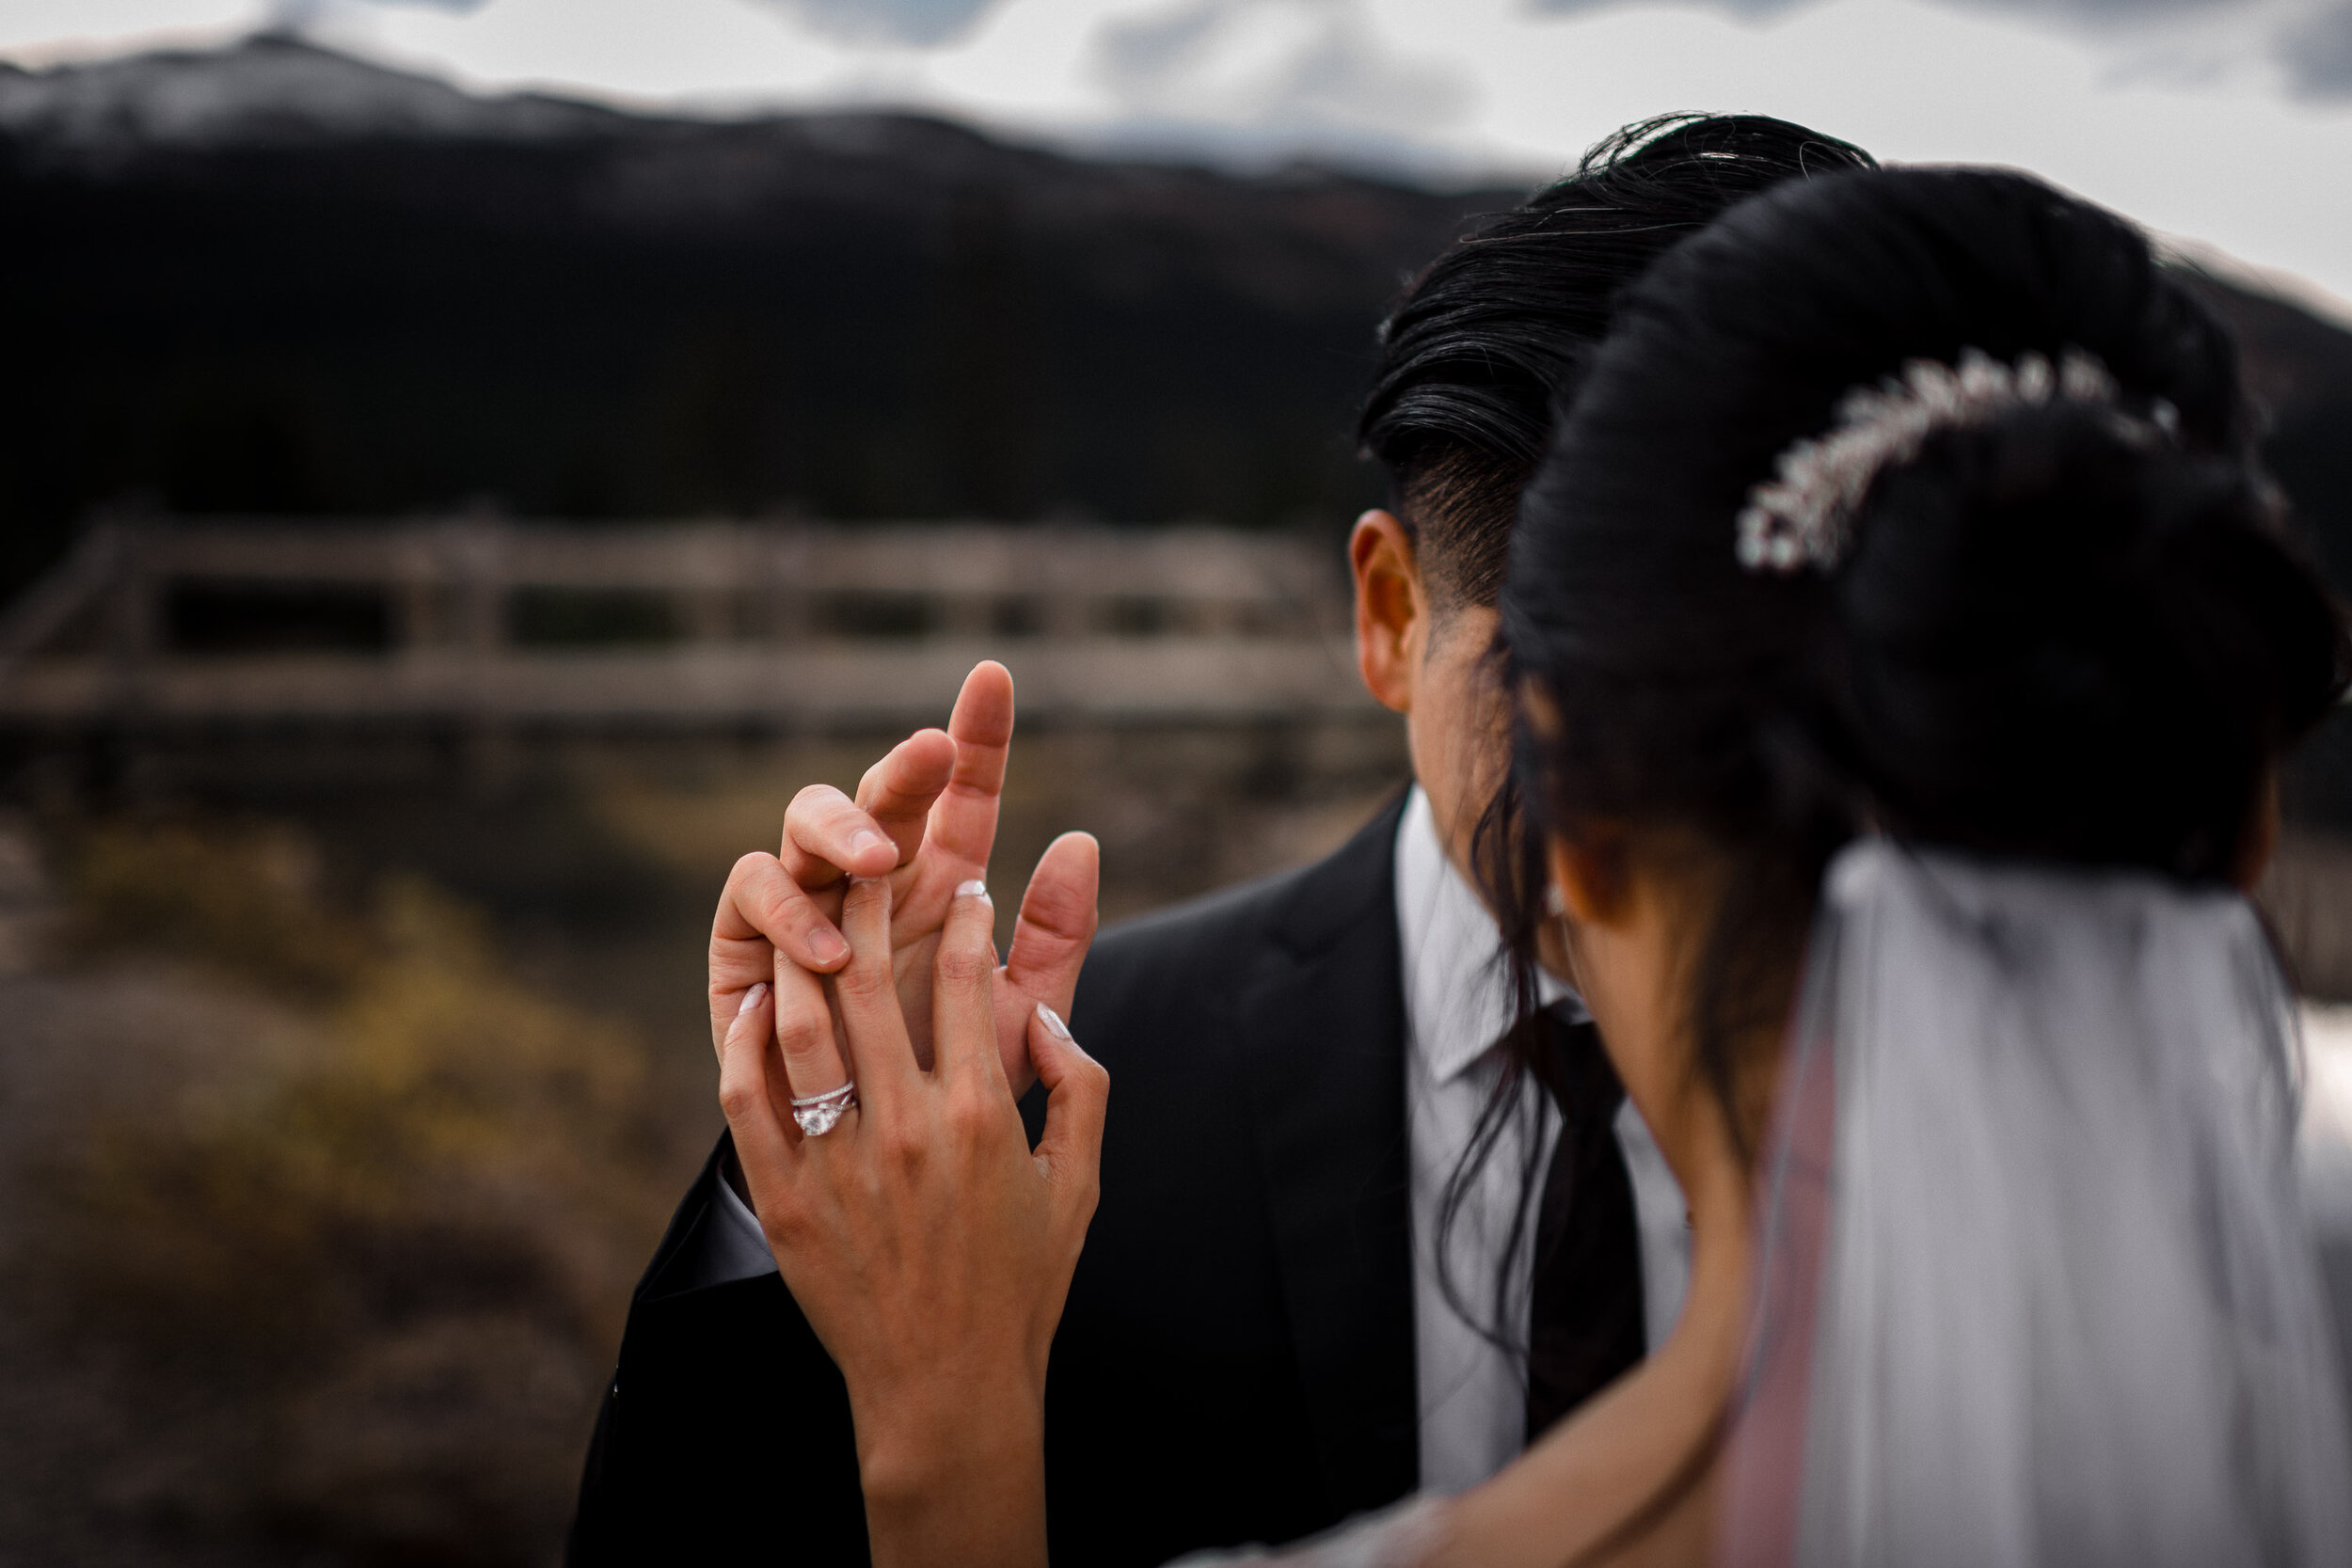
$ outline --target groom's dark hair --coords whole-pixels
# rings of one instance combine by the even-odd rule
[[[1492,605],[1499,595],[1518,495],[1548,442],[1554,406],[1574,396],[1587,362],[1608,330],[1616,298],[1659,255],[1740,201],[1792,178],[1876,166],[1870,155],[1849,143],[1769,117],[1677,114],[1629,125],[1589,150],[1573,173],[1456,241],[1410,283],[1380,330],[1382,356],[1356,430],[1361,451],[1389,472],[1391,508],[1415,541],[1424,579],[1439,606]]]

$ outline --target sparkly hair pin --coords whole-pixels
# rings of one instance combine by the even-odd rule
[[[1912,460],[1937,430],[1982,426],[2013,408],[2060,401],[2113,409],[2134,431],[2169,435],[2178,423],[2172,405],[2159,399],[2148,422],[2121,413],[2121,388],[2101,361],[2078,348],[2066,349],[2057,361],[2029,351],[2010,366],[1972,348],[1962,352],[1957,366],[1918,358],[1879,385],[1857,387],[1840,398],[1833,429],[1822,436],[1798,440],[1778,456],[1774,477],[1752,488],[1737,519],[1736,559],[1748,571],[1787,576],[1807,566],[1825,571],[1838,564],[1851,546],[1853,521],[1875,479],[1887,468]]]

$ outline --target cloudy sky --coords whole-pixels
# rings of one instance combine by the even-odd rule
[[[1990,161],[2027,166],[2175,236],[2309,282],[2352,317],[2352,0],[0,0],[0,55],[35,66],[170,41],[211,41],[270,22],[485,88],[523,85],[715,112],[839,103],[923,105],[1052,139],[1185,151],[1246,164],[1309,152],[1438,172],[1496,166],[1531,175],[1552,171],[1613,125],[1669,108],[1750,109],[1780,114],[1858,141],[1887,159]]]

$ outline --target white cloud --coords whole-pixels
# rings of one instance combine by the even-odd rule
[[[2301,93],[2318,98],[2352,97],[2352,0],[2339,0],[2338,4],[2284,30],[2280,58],[2291,84]]]
[[[850,42],[931,49],[963,37],[1000,0],[762,0],[797,18],[815,31]]]
[[[211,44],[229,39],[261,22],[264,14],[256,0],[0,0],[0,54],[21,65],[33,66],[94,57],[130,50]]]
[[[2269,0],[1950,0],[1955,4],[1980,9],[2004,11],[2037,19],[2104,25],[2135,26],[2179,15],[2247,10],[2265,5]],[[1816,0],[1695,0],[1725,11],[1751,18],[1769,19],[1812,3]],[[1530,10],[1559,15],[1622,8],[1632,0],[1528,0]]]
[[[1343,148],[1371,141],[1392,143],[1461,124],[1476,102],[1473,78],[1459,66],[1391,48],[1358,0],[1179,0],[1105,20],[1093,30],[1089,71],[1123,118],[1179,135],[1184,127],[1255,131],[1277,141]]]
[[[2265,59],[2296,93],[2323,98],[2352,94],[2352,0],[1938,0],[1956,8],[2106,38],[2144,50],[2132,67],[2186,76],[2221,70],[2249,58]],[[1771,21],[1819,4],[1824,0],[1680,0],[1747,21]],[[1568,17],[1625,8],[1637,0],[1524,0],[1532,16]]]
[[[273,25],[301,27],[369,6],[401,7],[408,6],[460,14],[466,14],[480,9],[488,0],[273,0],[268,8]]]
[[[574,91],[627,104],[812,104],[839,98],[834,82],[867,52],[809,30],[776,8],[733,0],[494,0],[465,16],[412,8],[376,13],[369,29],[369,50],[398,64],[441,71],[477,87]]]
[[[1393,11],[1398,47],[1461,47],[1486,57],[1481,131],[1504,146],[1560,156],[1629,119],[1677,107],[1772,113],[1852,140],[1891,161],[1994,163],[2028,168],[2166,232],[2201,239],[2252,261],[2294,271],[2352,299],[2352,205],[2314,196],[2340,188],[2352,163],[2352,111],[2293,99],[2267,70],[2242,70],[2194,82],[2157,71],[2119,71],[2113,47],[2081,33],[2026,28],[1988,11],[1923,0],[1824,0],[1766,26],[1694,6],[1634,6],[1509,32],[1508,17],[1525,15],[1517,0],[1454,0],[1457,10],[1442,24],[1406,6]]]

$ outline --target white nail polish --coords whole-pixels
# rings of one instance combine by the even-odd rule
[[[1063,1041],[1073,1041],[1073,1037],[1068,1026],[1053,1008],[1040,1002],[1036,1006],[1036,1012],[1050,1032]]]
[[[739,1017],[753,1010],[764,998],[769,989],[768,983],[763,981],[755,983],[745,991],[739,1006]]]
[[[985,882],[977,879],[966,880],[959,884],[954,891],[954,895],[959,898],[965,897],[977,897],[984,901],[990,901],[987,888]]]

